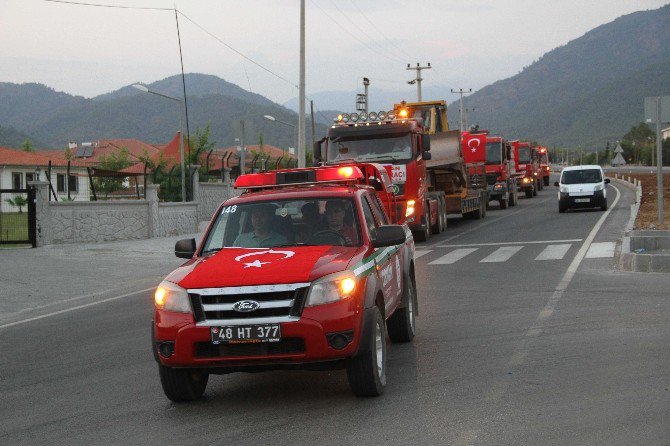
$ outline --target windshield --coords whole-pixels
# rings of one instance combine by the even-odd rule
[[[518,158],[519,158],[518,162],[521,164],[527,164],[531,162],[531,158],[530,153],[531,150],[530,147],[520,147],[518,150]]]
[[[561,184],[567,184],[565,185],[574,184],[597,183],[602,182],[601,170],[597,169],[586,169],[582,170],[576,170],[564,171],[561,178]]]
[[[493,165],[501,164],[502,160],[502,144],[499,142],[487,142],[486,147],[486,164],[488,165],[495,164]]]
[[[328,161],[335,161],[349,159],[353,159],[357,161],[386,160],[410,160],[412,157],[412,148],[411,137],[410,133],[399,134],[375,135],[373,140],[369,137],[337,137],[328,142]]]
[[[548,164],[548,153],[544,153],[540,155],[540,163],[543,164]]]
[[[203,253],[214,252],[226,247],[265,248],[292,245],[326,245],[359,246],[360,242],[358,218],[353,201],[348,199],[313,199],[306,198],[298,200],[285,200],[254,202],[224,206],[217,217],[205,243]]]

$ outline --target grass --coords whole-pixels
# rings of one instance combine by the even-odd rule
[[[7,241],[23,241],[28,240],[28,215],[27,211],[22,213],[0,213],[0,242]]]

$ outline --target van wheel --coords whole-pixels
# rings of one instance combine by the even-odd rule
[[[347,375],[350,387],[354,394],[358,396],[377,396],[383,393],[383,390],[386,383],[386,339],[385,324],[379,308],[375,306],[372,311],[374,311],[374,324],[372,336],[370,338],[370,344],[366,350],[362,355],[352,358],[347,367]]]
[[[390,340],[394,343],[400,343],[409,342],[415,337],[415,319],[417,306],[416,301],[416,286],[413,272],[411,272],[405,281],[402,300],[405,305],[404,309],[399,307],[387,321],[387,328]]]
[[[606,198],[603,201],[603,203],[600,208],[602,212],[603,211],[607,211],[608,207],[608,204]]]
[[[204,394],[208,381],[209,374],[204,371],[196,369],[190,369],[172,368],[159,364],[159,375],[164,392],[167,397],[174,402],[191,401],[197,400]]]

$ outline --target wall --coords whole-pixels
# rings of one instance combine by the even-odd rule
[[[209,221],[216,210],[220,205],[230,197],[239,195],[240,191],[232,188],[221,183],[199,183],[198,204],[198,221]]]

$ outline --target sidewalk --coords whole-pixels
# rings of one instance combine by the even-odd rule
[[[174,245],[177,240],[194,237],[198,242],[203,234],[192,234],[172,237],[90,244],[75,244],[53,245],[32,249],[19,248],[0,250],[0,323],[7,322],[60,308],[66,305],[84,304],[95,300],[149,288],[156,286],[162,278],[185,261],[174,256]]]

